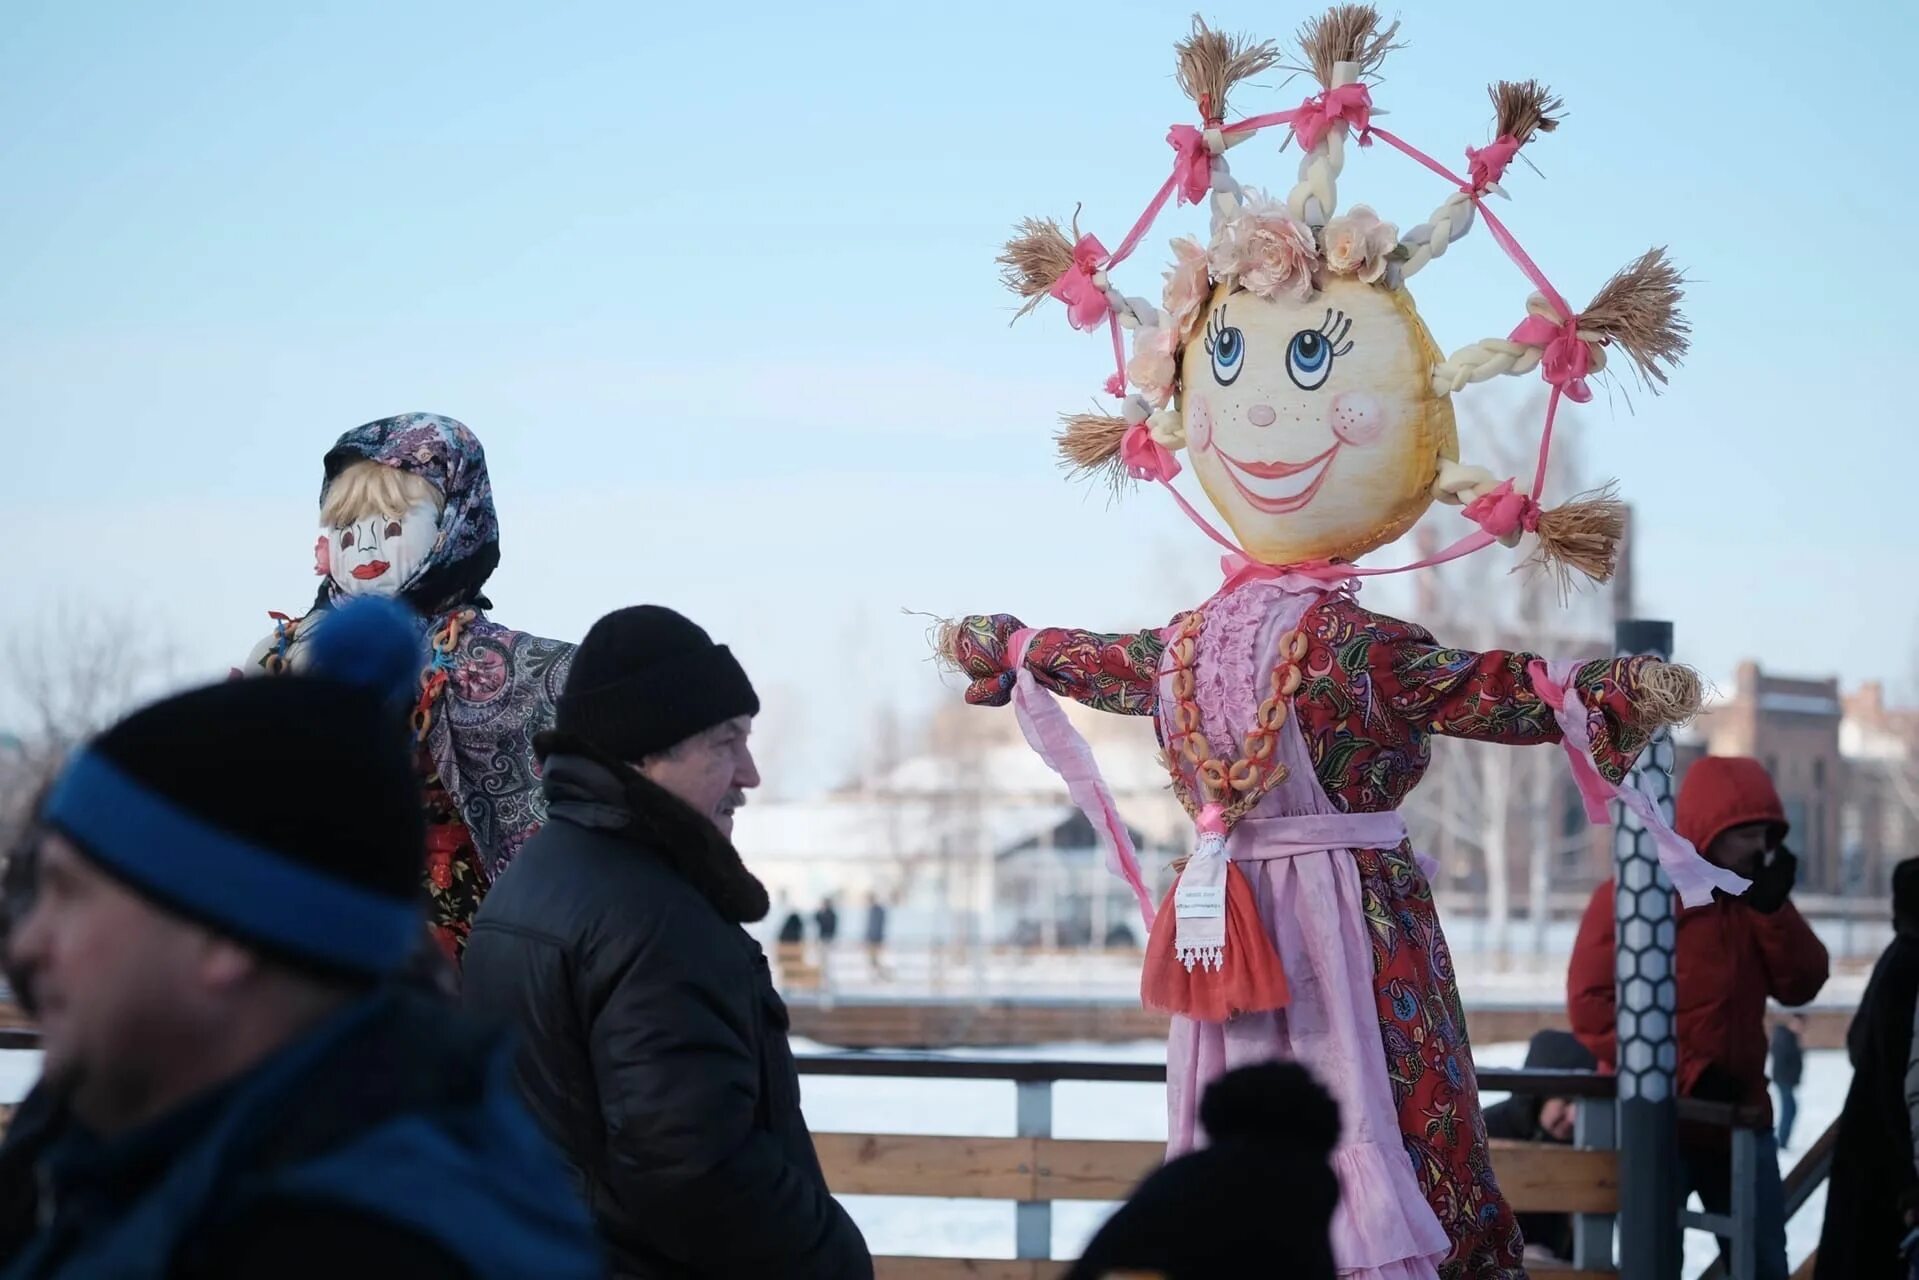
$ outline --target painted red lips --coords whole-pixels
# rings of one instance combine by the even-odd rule
[[[1266,514],[1285,514],[1298,511],[1310,503],[1324,483],[1341,444],[1336,443],[1324,453],[1303,462],[1244,462],[1215,447],[1228,478],[1248,504]]]

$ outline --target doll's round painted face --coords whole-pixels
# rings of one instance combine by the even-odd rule
[[[410,582],[437,544],[440,513],[436,503],[421,500],[396,517],[375,511],[322,532],[328,542],[327,569],[340,593],[347,596],[376,595],[394,597]]]
[[[1430,375],[1440,356],[1407,294],[1335,275],[1311,300],[1265,299],[1223,283],[1215,288],[1199,329],[1182,350],[1180,406],[1193,468],[1207,494],[1248,553],[1269,564],[1353,559],[1403,534],[1428,507],[1439,460],[1458,453],[1449,398],[1433,393]]]

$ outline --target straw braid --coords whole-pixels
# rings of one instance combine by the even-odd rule
[[[1317,146],[1303,156],[1298,168],[1298,181],[1288,194],[1287,204],[1293,215],[1309,226],[1324,226],[1337,209],[1337,180],[1343,169],[1348,125],[1342,120],[1331,127]],[[1340,63],[1331,88],[1342,87],[1357,80],[1357,70],[1352,64]]]
[[[1456,351],[1434,369],[1432,385],[1436,394],[1450,396],[1471,383],[1484,382],[1500,376],[1520,376],[1537,370],[1545,349],[1504,338],[1488,338]],[[1605,348],[1601,345],[1602,335],[1582,329],[1578,332],[1591,351],[1590,373],[1597,374],[1605,368]],[[1565,319],[1540,295],[1535,293],[1528,299],[1528,313],[1544,317],[1562,325]]]
[[[1475,223],[1475,208],[1471,195],[1456,190],[1434,212],[1429,221],[1412,228],[1401,239],[1400,243],[1410,251],[1410,256],[1399,266],[1399,278],[1403,280],[1415,274],[1431,261],[1443,256],[1449,246],[1464,237]]]

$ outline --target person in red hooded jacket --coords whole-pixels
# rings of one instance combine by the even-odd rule
[[[1781,800],[1763,764],[1749,758],[1707,757],[1694,764],[1683,779],[1673,824],[1706,858],[1753,881],[1750,890],[1736,898],[1717,893],[1709,904],[1688,910],[1675,903],[1678,1088],[1683,1096],[1771,1109],[1765,1066],[1768,1048],[1766,1018],[1768,998],[1792,1008],[1816,997],[1830,973],[1828,952],[1788,898],[1796,878],[1797,858],[1782,844],[1789,829]],[[1575,1034],[1609,1072],[1617,1057],[1613,883],[1598,887],[1582,919],[1568,974],[1569,1017]],[[1688,1191],[1697,1190],[1708,1211],[1726,1213],[1730,1206],[1730,1143],[1726,1130],[1682,1128],[1680,1139]],[[1772,1135],[1760,1142],[1760,1277],[1787,1276],[1781,1192]]]

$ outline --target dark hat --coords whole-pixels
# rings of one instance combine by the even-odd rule
[[[716,645],[702,628],[669,608],[647,605],[618,610],[597,621],[575,652],[554,725],[559,734],[579,737],[618,759],[634,763],[659,753],[708,729],[737,717],[757,715],[761,705],[743,669],[725,646]]]
[[[1301,1066],[1291,1063],[1267,1063],[1238,1069],[1221,1077],[1206,1091],[1199,1116],[1212,1145],[1176,1159],[1150,1175],[1094,1238],[1066,1280],[1098,1280],[1112,1272],[1140,1270],[1173,1280],[1205,1280],[1244,1275],[1286,1276],[1290,1280],[1334,1280],[1330,1225],[1340,1190],[1329,1160],[1341,1130],[1336,1103]]]
[[[342,975],[379,976],[399,969],[422,935],[420,886],[425,855],[422,800],[398,691],[417,676],[423,661],[417,618],[391,601],[367,600],[339,608],[314,633],[310,674],[224,682],[156,702],[110,727],[70,762],[46,798],[42,819],[110,874],[160,905],[283,958]]]

